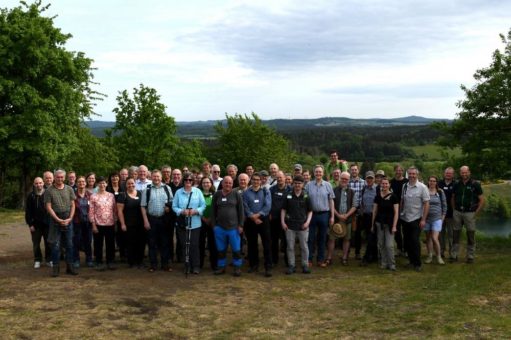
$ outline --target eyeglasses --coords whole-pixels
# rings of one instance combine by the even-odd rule
[[[211,171],[214,173],[220,173],[220,171]]]
[[[193,179],[184,179],[184,182],[193,182]]]

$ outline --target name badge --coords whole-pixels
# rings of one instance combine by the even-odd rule
[[[260,200],[256,199],[255,198],[254,203],[259,203],[259,201]]]
[[[292,196],[291,195],[287,195],[287,199],[292,199]]]
[[[222,198],[221,201],[223,202],[227,202],[227,198]]]
[[[138,199],[140,198],[138,196],[133,199],[139,200]]]
[[[279,196],[283,196],[283,193],[279,192],[276,194]]]
[[[442,188],[445,190],[446,190],[450,189],[447,187]]]

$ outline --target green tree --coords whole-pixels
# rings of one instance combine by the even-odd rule
[[[504,47],[503,51],[498,49],[494,52],[490,66],[476,71],[474,75],[475,85],[469,88],[464,85],[460,86],[465,93],[465,99],[458,102],[457,106],[461,109],[452,125],[442,124],[436,124],[436,127],[447,132],[447,136],[440,139],[439,144],[453,148],[460,147],[462,151],[462,158],[459,162],[469,164],[473,173],[488,179],[504,177],[511,174],[511,132],[511,29],[506,37],[501,36]]]
[[[22,204],[25,193],[31,186],[31,177],[45,169],[50,169],[63,164],[81,148],[77,133],[84,118],[93,114],[93,99],[102,98],[100,94],[91,89],[93,76],[92,60],[85,57],[84,53],[67,51],[64,44],[72,37],[54,26],[53,18],[44,17],[43,13],[50,5],[44,6],[38,1],[29,5],[25,3],[12,9],[0,9],[0,155],[0,206],[3,200],[3,189],[7,181],[18,181],[18,202]],[[17,168],[15,179],[7,175],[13,167]]]
[[[256,114],[252,112],[251,116],[238,114],[232,116],[226,115],[226,123],[219,122],[214,126],[218,136],[218,143],[211,152],[212,159],[220,164],[225,165],[232,163],[242,167],[249,163],[254,165],[255,169],[267,169],[270,163],[276,163],[282,168],[286,168],[290,169],[292,162],[296,159],[296,155],[291,151],[289,141],[273,129],[264,124]]]
[[[202,160],[200,146],[195,142],[181,142],[176,135],[177,127],[173,117],[167,115],[165,105],[160,102],[160,97],[155,89],[140,84],[139,88],[134,88],[132,97],[127,90],[121,92],[117,98],[118,106],[113,110],[116,114],[116,122],[114,127],[106,132],[109,145],[115,149],[121,166],[146,164],[149,168],[159,167],[163,164],[171,164],[176,167],[185,164],[196,165]]]

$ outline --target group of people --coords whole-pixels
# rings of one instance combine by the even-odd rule
[[[238,174],[238,167],[232,163],[226,167],[226,175],[222,178],[220,166],[204,162],[199,172],[165,166],[151,171],[143,165],[114,172],[107,178],[90,173],[83,177],[60,169],[34,179],[34,187],[26,201],[26,220],[32,236],[35,268],[40,268],[44,260],[40,245],[44,239],[45,261],[54,277],[59,276],[61,258],[66,260],[66,274],[77,275],[79,266],[93,267],[99,270],[115,270],[116,248],[121,261],[134,268],[147,268],[150,273],[156,270],[172,271],[174,263],[183,262],[185,274],[199,274],[205,264],[206,254],[214,274],[223,275],[228,267],[228,251],[230,246],[232,274],[239,277],[244,260],[248,260],[247,272],[255,273],[260,271],[259,244],[263,249],[263,268],[265,277],[272,277],[272,270],[283,260],[287,274],[294,274],[298,267],[302,273],[309,274],[314,264],[321,268],[332,266],[336,245],[342,248],[340,262],[347,266],[351,249],[362,266],[378,262],[382,269],[396,270],[395,255],[408,256],[410,266],[419,272],[422,268],[420,235],[423,229],[426,233],[428,255],[423,262],[443,264],[447,247],[450,262],[458,261],[461,230],[464,225],[467,230],[466,262],[473,263],[475,248],[475,217],[482,208],[484,199],[480,183],[472,179],[468,166],[461,167],[459,180],[454,181],[454,168],[446,168],[442,181],[431,175],[424,184],[418,180],[419,170],[413,166],[405,170],[399,165],[394,166],[394,178],[387,178],[382,170],[366,172],[364,180],[360,177],[358,165],[339,160],[337,152],[332,150],[329,164],[314,166],[312,175],[299,164],[294,164],[293,173],[287,174],[280,170],[277,164],[270,164],[269,169],[255,172],[253,165],[246,165],[245,172]],[[296,265],[295,246],[300,248],[300,266]],[[360,252],[365,239],[365,253]],[[86,257],[81,261],[81,252]]]

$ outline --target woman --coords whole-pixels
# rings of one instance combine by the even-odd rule
[[[140,206],[141,198],[141,193],[135,189],[135,181],[133,178],[129,178],[126,182],[126,192],[120,194],[117,202],[118,214],[122,232],[126,233],[126,239],[127,257],[128,265],[132,268],[135,266],[142,268],[147,235],[143,225],[141,210]]]
[[[116,225],[115,232],[115,238],[118,249],[121,262],[125,262],[127,257],[126,242],[126,233],[122,231],[119,221]],[[106,191],[114,194],[117,203],[121,193],[125,191],[120,184],[120,176],[118,172],[114,172],[109,175]]]
[[[394,235],[397,229],[397,225],[399,216],[399,201],[396,195],[390,191],[390,183],[387,177],[382,177],[380,184],[380,191],[376,195],[374,200],[372,217],[371,232],[374,232],[375,227],[377,231],[378,246],[381,256],[381,261],[380,268],[395,271],[396,269],[394,253]]]
[[[438,238],[441,231],[443,222],[447,212],[447,205],[445,193],[440,189],[438,187],[438,179],[434,176],[430,176],[428,180],[428,186],[430,197],[429,205],[430,205],[425,227],[424,228],[427,238],[427,243],[428,256],[424,263],[431,263],[433,260],[433,249],[437,260],[438,264],[444,265],[445,263],[441,257],[439,240]]]
[[[201,221],[201,217],[206,207],[206,204],[202,192],[197,188],[193,187],[194,179],[192,173],[185,173],[183,176],[183,184],[185,185],[176,192],[172,205],[173,210],[177,217],[178,232],[177,230],[178,237],[182,246],[182,257],[185,261],[185,273],[200,274],[199,248],[199,244]],[[190,255],[187,262],[187,252]]]
[[[91,195],[86,189],[86,178],[83,176],[79,176],[76,182],[77,188],[75,201],[74,230],[73,245],[74,243],[73,262],[74,268],[79,268],[80,262],[79,251],[82,250],[85,252],[86,262],[88,267],[93,267],[92,254],[92,232],[91,225],[89,221],[89,202]]]
[[[105,241],[106,253],[106,260],[107,268],[111,270],[116,269],[113,265],[115,254],[115,226],[117,219],[117,208],[114,195],[106,191],[107,184],[105,177],[99,177],[97,181],[97,193],[93,194],[90,199],[89,219],[92,225],[92,229],[94,236],[94,249],[95,259],[98,270],[104,270],[103,261],[103,244]]]
[[[200,183],[199,189],[201,190],[205,200],[206,207],[202,216],[202,224],[200,232],[200,241],[199,245],[200,249],[200,268],[203,268],[206,249],[206,238],[207,240],[207,245],[209,252],[209,256],[210,266],[213,271],[217,269],[218,253],[216,247],[215,237],[212,224],[211,223],[212,201],[213,195],[215,191],[212,181],[209,177],[203,177]]]
[[[91,195],[97,192],[96,183],[96,178],[95,173],[91,172],[87,174],[85,178],[86,180],[86,189]]]

